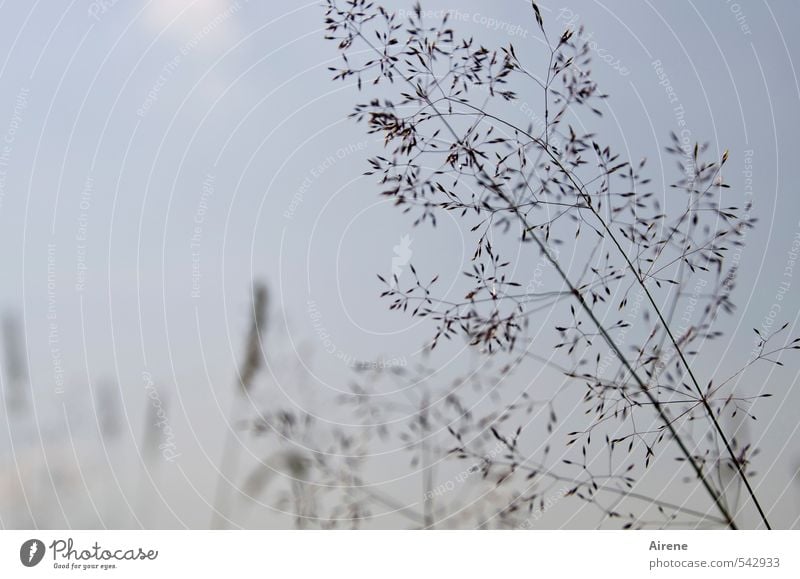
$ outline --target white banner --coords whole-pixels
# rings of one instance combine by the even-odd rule
[[[617,578],[666,577],[800,577],[797,548],[800,535],[795,531],[602,531],[196,531],[4,531],[0,533],[0,577],[73,577],[146,578],[186,576],[196,577],[297,577],[388,578],[409,579],[445,576],[461,578],[529,577],[566,573],[571,577],[612,577]]]

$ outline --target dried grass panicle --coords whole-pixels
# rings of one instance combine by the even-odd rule
[[[245,354],[240,368],[239,381],[242,390],[246,392],[251,388],[254,377],[264,363],[262,351],[262,338],[266,323],[268,307],[268,294],[266,286],[261,283],[255,283],[253,289],[252,318],[245,349]]]
[[[411,269],[414,280],[403,288],[382,279],[389,308],[432,320],[435,330],[431,346],[460,335],[487,354],[502,353],[511,357],[506,373],[530,357],[537,312],[562,307],[561,321],[552,329],[566,361],[558,366],[549,355],[542,359],[585,388],[586,427],[567,436],[575,455],[562,462],[575,486],[568,492],[598,507],[610,518],[625,519],[624,527],[645,526],[646,519],[605,506],[598,496],[611,492],[634,498],[636,478],[670,442],[707,493],[719,515],[693,512],[693,516],[734,528],[742,506],[729,504],[719,469],[734,468],[736,480],[768,529],[770,523],[749,481],[753,447],[742,445],[723,427],[722,418],[748,412],[757,397],[738,394],[736,386],[743,371],[758,362],[779,363],[777,356],[798,344],[784,339],[785,328],[763,338],[763,350],[732,376],[699,377],[693,360],[706,342],[723,336],[715,323],[720,315],[733,313],[732,293],[739,268],[725,257],[743,244],[746,231],[756,225],[749,204],[735,205],[723,174],[728,152],[715,156],[705,144],[686,148],[673,133],[666,149],[679,164],[680,176],[668,191],[658,193],[645,173],[647,161],[626,161],[595,133],[580,131],[566,121],[572,115],[602,116],[604,95],[591,77],[591,49],[582,36],[565,29],[553,41],[534,1],[532,14],[545,42],[546,69],[531,73],[514,45],[489,50],[471,38],[459,38],[446,19],[429,23],[418,4],[406,19],[365,0],[327,1],[327,37],[337,42],[343,64],[331,68],[335,80],[354,80],[360,91],[384,83],[381,95],[355,107],[352,117],[384,137],[386,153],[370,159],[368,174],[376,175],[385,195],[417,224],[437,225],[437,215],[449,213],[461,219],[476,243],[471,263],[464,273],[472,283],[460,301],[435,297],[438,276]],[[545,460],[536,467],[508,433],[496,426],[488,432],[507,449],[503,459],[483,461],[483,472],[504,468],[503,485],[522,469],[534,476],[560,477]],[[531,245],[553,270],[558,282],[534,291],[524,283],[531,267],[503,257],[495,239],[501,235],[515,235],[522,247]],[[536,93],[543,104],[535,122],[520,123],[512,103],[521,91]],[[668,521],[688,510],[650,498],[650,504]],[[608,453],[608,472],[592,473],[592,447]],[[479,456],[455,429],[457,446],[452,453],[465,460]],[[569,248],[570,257],[587,256],[581,264],[560,260],[560,248]],[[684,324],[687,298],[699,304]],[[521,496],[530,509],[537,499]]]
[[[8,408],[10,413],[22,415],[28,410],[28,397],[26,391],[28,387],[28,377],[25,350],[26,338],[15,315],[6,312],[2,319],[2,332],[4,356],[5,376],[4,387],[5,385],[4,401]]]

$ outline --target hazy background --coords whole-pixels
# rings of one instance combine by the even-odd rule
[[[0,3],[0,143],[0,305],[5,316],[2,383],[5,403],[0,414],[0,527],[206,527],[248,322],[251,284],[257,278],[270,285],[270,316],[264,348],[269,366],[258,379],[258,404],[301,408],[347,429],[349,419],[330,400],[351,381],[354,360],[413,367],[433,327],[387,310],[376,274],[388,275],[399,245],[418,268],[454,281],[474,249],[458,223],[443,221],[438,229],[417,228],[380,198],[373,177],[363,177],[367,157],[381,150],[381,144],[345,116],[360,98],[352,85],[331,82],[328,67],[338,63],[335,47],[323,39],[323,9],[318,2],[190,0]],[[800,281],[784,275],[800,225],[797,173],[800,90],[795,70],[799,42],[793,32],[800,10],[794,1],[610,2],[541,2],[547,26],[583,24],[611,65],[595,55],[594,76],[610,98],[601,128],[607,140],[634,160],[647,156],[653,181],[667,183],[677,175],[673,160],[661,156],[677,117],[652,63],[659,59],[686,115],[692,139],[711,142],[712,151],[731,150],[726,179],[737,196],[746,188],[744,169],[750,169],[758,228],[748,235],[736,297],[740,310],[722,324],[730,337],[712,347],[700,372],[706,377],[736,366],[752,351],[753,332],[773,310],[797,332]],[[778,527],[797,527],[800,511],[797,359],[788,359],[786,367],[758,376],[754,392],[767,380],[774,397],[761,403],[749,435],[763,450],[757,462],[759,493]],[[426,1],[425,10],[457,10],[450,24],[489,48],[513,42],[519,54],[536,63],[542,48],[527,0],[496,3]],[[388,451],[372,482],[410,504],[419,500],[419,473]],[[234,526],[291,527],[292,521],[266,500],[237,506]],[[173,459],[144,452],[156,405],[166,409]],[[596,526],[598,516],[575,503],[536,523],[542,527]],[[471,362],[460,344],[438,353],[436,380],[448,381]],[[406,525],[404,519],[386,513],[369,524],[384,527]],[[778,301],[779,284],[789,281],[789,292]],[[519,377],[555,378],[551,370]],[[15,409],[7,401],[19,392],[23,404]],[[411,9],[410,2],[390,2],[388,8]],[[154,436],[166,443],[164,428]]]

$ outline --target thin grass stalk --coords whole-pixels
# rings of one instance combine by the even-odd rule
[[[235,428],[235,422],[240,415],[241,410],[247,406],[248,394],[258,370],[262,367],[264,362],[261,348],[262,340],[262,332],[265,328],[267,309],[267,291],[264,285],[256,283],[253,288],[252,309],[252,318],[243,361],[237,372],[234,395],[228,415],[227,427],[212,509],[211,529],[226,529],[229,522],[229,509],[231,494],[228,490],[229,478],[236,476],[241,450]]]

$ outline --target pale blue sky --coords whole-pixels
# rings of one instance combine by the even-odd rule
[[[41,415],[60,425],[65,396],[86,401],[86,383],[120,382],[127,412],[122,417],[128,453],[141,428],[144,401],[142,372],[149,372],[162,386],[183,451],[182,475],[163,483],[177,514],[158,524],[204,526],[203,496],[208,497],[224,419],[218,408],[228,409],[232,377],[248,318],[248,293],[252,278],[266,279],[272,290],[273,331],[268,346],[276,374],[263,382],[275,401],[285,395],[304,405],[323,399],[350,379],[344,359],[413,359],[433,328],[387,311],[375,273],[389,274],[395,247],[408,234],[413,263],[455,280],[472,250],[458,223],[444,221],[438,230],[419,229],[381,200],[372,178],[362,176],[368,156],[381,150],[375,139],[345,117],[359,97],[350,85],[331,83],[328,68],[338,55],[324,39],[320,3],[207,1],[111,2],[4,2],[0,7],[0,133],[7,146],[0,196],[1,306],[23,317],[30,374]],[[602,89],[612,95],[601,128],[608,142],[636,159],[647,155],[654,181],[674,178],[673,162],[662,157],[668,133],[676,128],[676,117],[653,63],[659,60],[682,106],[693,137],[730,152],[729,184],[742,190],[746,151],[752,150],[753,190],[759,224],[742,255],[737,318],[725,322],[734,339],[722,345],[721,360],[735,361],[751,350],[751,328],[760,325],[774,303],[793,237],[800,231],[800,204],[796,190],[800,93],[795,67],[800,48],[792,27],[800,17],[800,9],[793,1],[640,2],[541,2],[546,22],[583,23],[597,45],[594,69]],[[775,416],[753,430],[765,449],[758,471],[771,473],[765,487],[781,526],[797,524],[799,489],[787,487],[799,460],[797,361],[772,375],[773,390],[789,394],[764,412]],[[435,0],[424,3],[425,10],[457,9],[452,25],[488,46],[511,43],[535,64],[540,47],[527,0],[489,4]],[[314,375],[300,394],[290,378],[295,348],[313,353]],[[781,305],[781,319],[796,324],[800,295],[794,284]],[[54,334],[62,362],[54,368]],[[411,3],[391,1],[387,7],[409,9]],[[65,381],[65,395],[56,391],[59,376]],[[342,419],[323,403],[328,419]],[[48,291],[48,254],[51,258],[51,287]],[[616,67],[597,61],[605,54]]]

